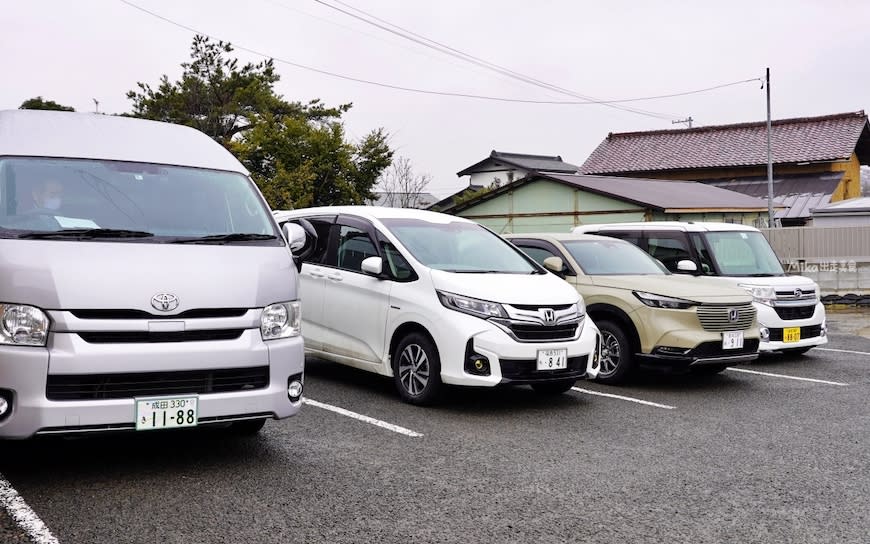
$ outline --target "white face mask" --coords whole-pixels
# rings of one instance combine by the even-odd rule
[[[59,209],[62,200],[58,197],[49,197],[44,200],[43,205],[45,209],[55,210]]]

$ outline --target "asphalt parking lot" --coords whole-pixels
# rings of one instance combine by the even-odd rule
[[[311,401],[296,418],[269,423],[257,438],[231,438],[216,432],[145,434],[83,439],[0,443],[0,529],[0,542],[135,543],[445,542],[866,542],[870,527],[870,356],[870,340],[852,333],[846,319],[827,345],[800,358],[770,357],[712,377],[645,375],[624,388],[579,382],[574,392],[544,399],[527,388],[452,391],[438,408],[419,408],[400,403],[389,380],[325,362],[309,361],[305,395]]]

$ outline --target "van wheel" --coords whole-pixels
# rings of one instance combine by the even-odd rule
[[[424,334],[415,332],[406,336],[397,346],[392,358],[393,362],[394,382],[401,397],[405,402],[418,405],[429,405],[434,403],[442,388],[439,355],[432,341]]]
[[[631,344],[627,336],[620,326],[610,321],[603,321],[597,324],[601,335],[601,344],[600,371],[595,381],[607,384],[618,384],[624,382],[634,370],[635,363]]]
[[[808,347],[796,348],[786,349],[782,350],[783,354],[789,355],[796,356],[802,355],[808,352],[813,347],[812,346]]]
[[[531,384],[531,388],[537,393],[541,395],[551,396],[564,393],[570,390],[577,381],[573,379],[569,379],[565,380],[561,380]]]
[[[264,427],[266,420],[264,419],[257,419],[253,420],[249,420],[239,421],[231,423],[230,428],[231,433],[240,436],[251,436],[255,435]]]

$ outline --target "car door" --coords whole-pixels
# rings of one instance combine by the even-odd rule
[[[391,281],[376,277],[363,272],[361,268],[362,261],[371,256],[383,257],[375,242],[377,237],[374,227],[368,222],[356,217],[339,216],[331,231],[332,242],[327,252],[323,314],[326,327],[323,348],[325,352],[362,363],[380,364],[386,352],[386,324],[390,303]]]
[[[302,303],[302,331],[306,349],[318,351],[322,349],[326,326],[324,319],[324,300],[326,269],[325,264],[331,228],[337,216],[305,217],[316,230],[318,237],[314,251],[303,263],[299,276],[300,286],[300,299]]]

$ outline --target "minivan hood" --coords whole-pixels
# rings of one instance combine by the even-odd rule
[[[499,303],[530,305],[558,305],[575,303],[581,298],[574,288],[553,274],[459,273],[431,270],[431,276],[434,287],[439,290]]]
[[[590,276],[594,285],[598,286],[646,292],[666,296],[686,299],[699,302],[740,304],[752,302],[752,298],[745,290],[731,283],[719,281],[713,278],[698,277],[689,275],[629,275],[607,276]]]
[[[180,305],[173,313],[200,308],[253,308],[297,298],[295,268],[287,248],[271,246],[209,245],[27,240],[0,240],[0,302],[23,303],[49,310],[94,309],[135,309],[157,314],[151,303],[152,297],[160,293],[174,294]]]
[[[793,276],[779,276],[757,277],[740,277],[734,276],[727,278],[734,282],[740,284],[764,286],[785,287],[801,287],[810,288],[816,285],[814,281],[809,278],[802,276],[795,275]]]

